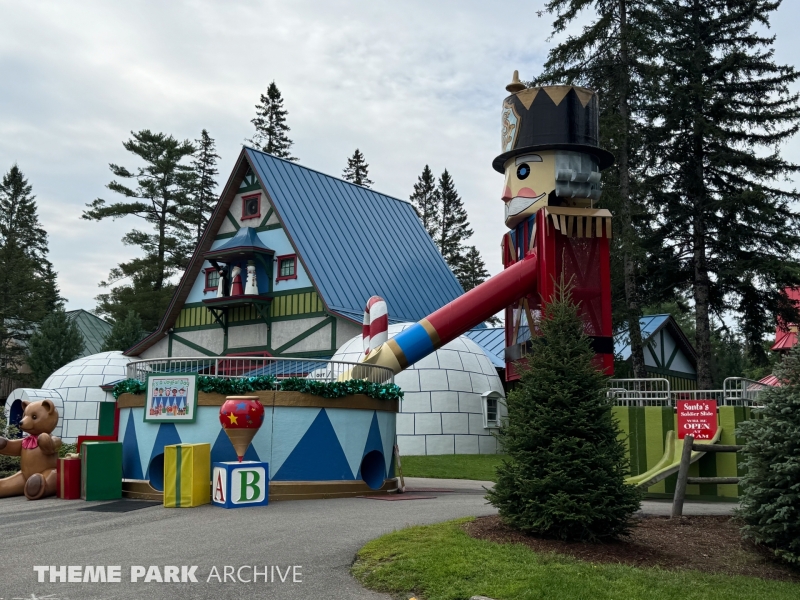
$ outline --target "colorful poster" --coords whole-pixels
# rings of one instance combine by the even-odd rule
[[[144,420],[151,422],[191,422],[195,421],[197,402],[197,374],[168,374],[166,375],[149,375],[147,381],[147,400],[144,412]]]
[[[717,418],[717,404],[715,400],[678,400],[677,405],[678,427],[678,439],[682,439],[688,434],[693,435],[695,440],[711,440],[716,433],[718,425]]]

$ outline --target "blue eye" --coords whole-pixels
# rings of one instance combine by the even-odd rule
[[[517,175],[518,179],[523,180],[527,178],[531,172],[530,168],[528,164],[521,164],[517,169]]]

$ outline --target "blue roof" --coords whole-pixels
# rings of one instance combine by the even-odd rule
[[[222,245],[207,253],[208,254],[216,254],[240,248],[244,248],[260,250],[267,252],[274,252],[264,244],[258,236],[255,228],[249,227],[241,227],[231,239]]]
[[[661,314],[657,315],[646,315],[641,317],[639,322],[641,331],[642,341],[645,342],[664,325],[670,318],[670,314]],[[614,336],[614,351],[620,360],[627,360],[631,355],[631,348],[627,329],[624,329]]]
[[[418,321],[463,294],[461,286],[443,259],[409,203],[301,166],[249,148],[245,148],[248,158],[317,289],[330,310],[356,321],[361,321],[365,304],[370,296],[377,294],[387,301],[390,318],[394,321]]]
[[[505,328],[501,327],[485,327],[483,328],[476,328],[466,332],[465,335],[471,339],[483,348],[495,367],[506,369],[505,356]]]

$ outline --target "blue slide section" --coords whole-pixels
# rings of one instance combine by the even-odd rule
[[[406,358],[408,364],[412,365],[435,350],[432,342],[428,334],[422,325],[415,323],[415,324],[396,335],[393,339],[398,345]]]

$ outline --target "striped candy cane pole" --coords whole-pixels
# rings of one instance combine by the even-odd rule
[[[388,340],[388,310],[387,305],[384,299],[378,296],[372,296],[366,303],[363,322],[362,334],[365,356]]]

